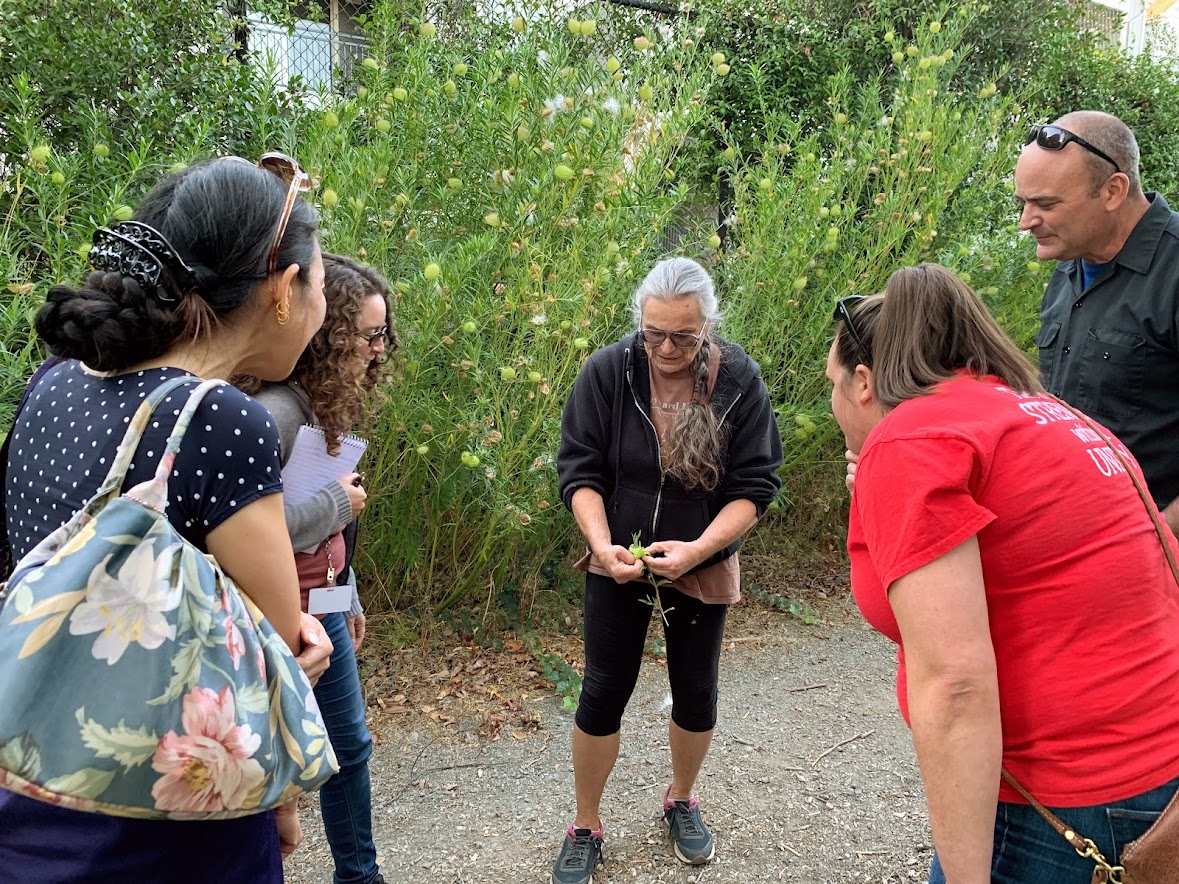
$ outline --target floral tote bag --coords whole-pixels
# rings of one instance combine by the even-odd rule
[[[126,817],[183,820],[239,817],[275,808],[301,793],[318,789],[338,768],[312,689],[284,641],[212,558],[181,537],[165,517],[168,478],[185,431],[202,397],[223,381],[207,381],[196,387],[179,415],[153,479],[119,494],[129,466],[156,404],[189,378],[176,378],[157,388],[135,413],[104,483],[82,510],[19,561],[4,589],[0,618],[0,788],[73,809]]]

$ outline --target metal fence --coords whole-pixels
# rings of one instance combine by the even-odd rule
[[[305,89],[341,91],[351,79],[355,67],[368,53],[368,44],[359,21],[373,7],[373,0],[300,0],[292,5],[293,28],[270,21],[258,12],[246,12],[248,51],[272,72],[277,86],[293,85],[296,79]],[[494,12],[507,21],[515,9],[511,0],[425,0],[427,17],[445,27],[446,23],[458,21],[478,2],[485,12]],[[675,3],[664,0],[606,0],[616,8],[619,26],[631,19],[663,22],[680,14]],[[227,7],[241,11],[248,6],[248,0],[226,0]]]
[[[1082,25],[1086,28],[1101,34],[1116,44],[1121,44],[1122,36],[1124,13],[1118,9],[1092,0],[1081,0],[1078,4]]]
[[[291,85],[297,80],[304,88],[315,90],[337,90],[351,78],[354,69],[367,53],[367,43],[357,18],[370,10],[370,0],[308,0],[293,6],[294,29],[273,23],[260,14],[252,12],[248,14],[249,50],[272,72],[277,84],[282,86]]]

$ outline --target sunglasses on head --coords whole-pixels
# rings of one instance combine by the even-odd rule
[[[833,321],[842,322],[844,326],[863,358],[863,364],[871,367],[871,357],[853,320],[852,309],[861,302],[867,299],[867,296],[859,295],[848,295],[837,300],[833,316]]]
[[[1122,171],[1117,163],[1110,156],[1079,136],[1059,126],[1038,124],[1032,126],[1025,140],[1025,146],[1034,140],[1040,148],[1051,151],[1061,151],[1070,141],[1077,144],[1091,153],[1114,166],[1115,174]]]
[[[288,188],[268,258],[268,276],[273,277],[277,270],[278,253],[297,199],[301,193],[309,192],[312,187],[311,176],[300,167],[295,159],[281,152],[266,152],[257,162],[257,167],[276,175]],[[240,157],[230,156],[223,159],[255,165]]]
[[[707,320],[698,334],[682,332],[667,332],[659,329],[643,328],[638,331],[640,340],[644,345],[656,348],[661,346],[665,340],[670,339],[675,347],[686,350],[695,347],[701,340],[704,329],[707,325]]]

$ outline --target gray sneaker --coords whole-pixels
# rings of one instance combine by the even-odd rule
[[[710,862],[715,854],[715,843],[710,831],[702,820],[697,799],[669,801],[665,796],[664,805],[664,818],[669,827],[669,832],[674,844],[674,852],[679,860],[690,865],[700,865]]]
[[[605,863],[602,852],[603,834],[601,829],[595,832],[588,829],[569,827],[560,852],[550,877],[551,884],[592,884],[594,871],[597,865]]]

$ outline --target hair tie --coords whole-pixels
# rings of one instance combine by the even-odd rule
[[[122,274],[134,280],[161,302],[176,303],[179,297],[169,297],[169,282],[172,286],[171,293],[204,288],[197,282],[194,270],[185,262],[162,234],[150,225],[136,221],[126,221],[95,231],[88,256],[92,269]]]

